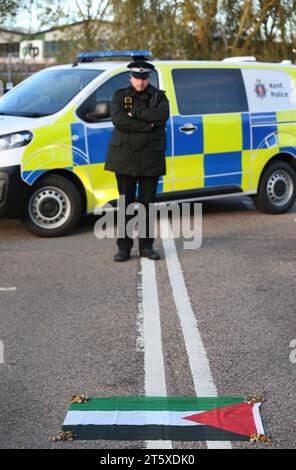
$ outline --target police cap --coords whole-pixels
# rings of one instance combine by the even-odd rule
[[[150,76],[150,73],[155,69],[154,65],[148,62],[142,60],[139,60],[132,62],[126,66],[130,69],[130,74],[134,77],[138,78],[142,78],[144,79]]]

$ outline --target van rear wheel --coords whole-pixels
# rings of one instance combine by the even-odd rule
[[[40,237],[55,237],[64,235],[72,230],[78,222],[82,213],[82,203],[80,194],[73,183],[64,177],[59,175],[52,174],[44,177],[34,185],[27,201],[26,205],[24,223],[27,229],[32,233]]]
[[[296,198],[296,173],[292,166],[285,162],[277,161],[268,166],[264,172],[260,184],[258,194],[254,198],[254,202],[257,208],[258,209],[266,213],[277,214],[283,213],[289,210],[294,203]]]

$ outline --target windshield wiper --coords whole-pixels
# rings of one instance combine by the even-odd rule
[[[47,116],[51,114],[49,113],[16,113],[10,112],[12,113],[4,112],[0,112],[0,115],[16,116],[21,117],[30,117],[37,118]]]
[[[21,113],[17,114],[14,114],[14,115],[22,117],[31,117],[35,118],[33,117],[39,118],[37,117],[42,117],[50,115],[50,113]]]

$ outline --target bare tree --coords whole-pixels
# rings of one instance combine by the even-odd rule
[[[0,0],[0,19],[2,26],[8,20],[14,17],[18,11],[21,6],[21,2],[20,2],[16,0]]]
[[[68,40],[61,49],[60,60],[64,61],[78,51],[87,50],[96,50],[104,48],[115,49],[148,49],[152,51],[154,58],[201,59],[220,59],[228,55],[255,55],[263,59],[276,60],[281,57],[295,57],[296,39],[296,0],[100,0],[74,0],[70,3],[64,0],[31,0],[42,7],[42,25],[51,26],[58,25],[64,27],[64,36]],[[79,21],[77,27],[68,25]]]

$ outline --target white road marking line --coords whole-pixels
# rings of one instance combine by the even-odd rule
[[[196,394],[198,396],[217,396],[217,390],[213,381],[209,363],[194,313],[186,286],[181,266],[178,257],[170,223],[167,217],[160,217],[160,233],[169,235],[168,239],[161,235],[163,244],[168,272],[174,299],[177,311],[181,325],[190,366]],[[220,448],[226,449],[232,447],[229,441],[215,441],[217,442],[208,441],[207,445],[209,449]]]
[[[0,287],[0,292],[12,291],[16,291],[18,289],[15,287]]]
[[[143,308],[142,301],[139,301],[138,304],[137,328],[136,349],[137,353],[138,352],[144,353],[144,340],[143,319]],[[138,288],[138,298],[141,297],[142,299],[142,289]]]
[[[159,305],[156,278],[155,261],[141,257],[142,279],[142,301],[144,352],[145,388],[145,392],[147,396],[167,396],[165,373],[162,345]],[[172,445],[171,441],[147,441],[145,446],[149,449],[172,449]]]
[[[2,340],[0,340],[0,364],[4,364],[4,344]]]

